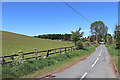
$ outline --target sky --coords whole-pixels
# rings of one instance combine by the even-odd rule
[[[71,31],[75,31],[76,30],[80,27],[82,28],[82,31],[80,32],[84,31],[84,36],[86,37],[91,35],[90,32],[90,27],[91,23],[88,22],[80,16],[70,8],[62,2],[3,2],[2,5],[2,30],[26,35],[33,36],[41,34],[54,34],[61,33],[59,34],[71,33]],[[114,28],[117,23],[118,25],[118,3],[116,2],[68,2],[68,4],[74,8],[76,10],[90,21],[93,23],[93,22],[98,21],[103,21],[104,23],[108,28],[108,33],[113,34]]]
[[[2,0],[2,2],[64,2],[62,1],[71,2],[116,2],[120,1],[120,0]]]

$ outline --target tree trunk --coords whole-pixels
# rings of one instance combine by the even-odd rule
[[[75,42],[75,46],[77,46],[76,41]]]
[[[96,45],[98,43],[97,34],[96,35]]]

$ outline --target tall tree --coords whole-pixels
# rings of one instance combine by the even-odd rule
[[[79,29],[74,32],[75,31],[71,31],[72,34],[71,37],[72,40],[75,44],[76,47],[76,42],[81,39],[79,38],[82,37],[84,33],[85,32],[80,32],[81,28],[79,28]]]
[[[95,37],[97,37],[95,35],[91,35],[90,38],[91,43],[92,42],[95,41]]]
[[[113,42],[113,40],[111,34],[107,34],[106,36],[106,40],[108,44],[112,44]]]
[[[120,25],[116,25],[115,27],[114,34],[114,38],[116,41],[117,48],[120,48]]]
[[[100,41],[103,37],[104,39],[106,34],[107,34],[108,30],[107,26],[105,26],[105,24],[101,21],[96,21],[92,23],[90,29],[90,33],[91,31],[92,35],[96,35],[96,42],[97,44],[99,40]]]

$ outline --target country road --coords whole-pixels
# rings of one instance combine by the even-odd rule
[[[106,49],[105,45],[100,45],[97,49],[96,47],[96,51],[87,58],[86,59],[81,61],[69,68],[65,70],[58,73],[57,72],[55,78],[116,78],[114,70],[113,70],[109,54],[107,51],[107,47]]]

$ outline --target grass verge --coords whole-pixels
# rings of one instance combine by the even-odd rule
[[[115,50],[115,45],[110,45],[106,44],[106,46],[108,50],[108,51],[110,54],[112,58],[112,60],[115,64],[118,69],[118,55],[117,57],[118,53],[118,50]]]
[[[51,71],[60,69],[70,64],[79,59],[85,57],[83,56],[89,55],[96,49],[94,48],[98,46],[98,44],[94,44],[96,45],[93,45],[84,50],[79,50],[71,52],[64,54],[60,54],[56,56],[50,57],[49,57],[45,59],[42,58],[29,61],[26,61],[22,63],[18,64],[15,63],[7,65],[4,65],[2,69],[2,77],[5,78],[30,78],[38,76],[51,72]]]
[[[120,62],[119,64],[120,60],[120,56],[119,53],[120,53],[117,48],[116,50],[115,48],[117,47],[114,45],[106,45],[107,48],[112,58],[112,62],[113,61],[115,65],[114,68],[117,76],[119,79],[120,69]]]

